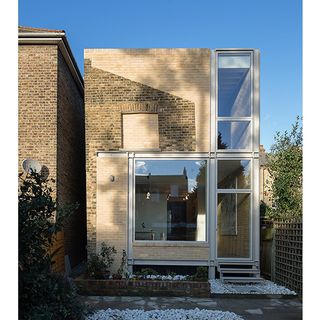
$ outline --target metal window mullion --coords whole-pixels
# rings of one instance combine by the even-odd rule
[[[217,189],[217,193],[251,193],[254,191],[251,189]]]
[[[127,247],[128,253],[128,260],[132,262],[133,256],[132,248],[133,246],[133,233],[134,235],[133,228],[133,215],[134,211],[133,204],[133,195],[134,189],[133,182],[134,184],[133,169],[133,164],[134,160],[133,159],[128,157],[128,163],[129,175],[128,184],[129,188],[128,197],[129,197],[128,202],[128,210],[129,214],[128,221],[128,249]]]

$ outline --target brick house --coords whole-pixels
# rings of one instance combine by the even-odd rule
[[[62,247],[56,257],[55,270],[61,272],[70,270],[86,258],[86,205],[85,182],[85,147],[84,140],[85,134],[84,115],[83,80],[69,46],[64,31],[24,27],[19,27],[19,62],[19,84],[18,93],[19,103],[18,114],[19,172],[23,171],[21,165],[24,159],[33,159],[49,169],[49,177],[55,180],[54,190],[58,201],[62,203],[79,203],[79,208],[58,236],[55,247]]]
[[[251,49],[85,49],[85,90],[87,225],[88,254],[97,252],[102,242],[115,246],[118,252],[112,271],[116,271],[120,263],[122,249],[127,251],[129,268],[134,271],[142,266],[188,268],[199,266],[208,267],[210,277],[230,278],[242,281],[259,280],[259,50]]]

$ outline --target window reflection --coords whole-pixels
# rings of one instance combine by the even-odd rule
[[[250,160],[218,160],[218,189],[250,189]]]
[[[218,234],[217,232],[218,240],[218,257],[237,257],[242,258],[249,257],[250,253],[249,247],[250,241],[250,193],[218,193]]]
[[[250,62],[250,55],[228,55],[220,54],[218,58],[218,116],[233,117],[242,117],[251,115],[251,85]]]
[[[135,240],[157,240],[180,241],[206,241],[206,174],[207,162],[200,160],[135,160]]]
[[[218,121],[218,138],[217,136],[218,149],[251,149],[251,126],[250,121]]]

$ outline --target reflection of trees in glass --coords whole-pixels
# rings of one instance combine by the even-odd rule
[[[246,167],[250,164],[249,160],[218,160],[218,188],[223,189],[235,189],[250,188],[250,173],[246,173]]]
[[[222,135],[220,131],[218,133],[218,149],[228,149],[228,145],[226,143],[222,142]]]

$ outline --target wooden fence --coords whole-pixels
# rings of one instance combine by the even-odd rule
[[[261,272],[272,279],[271,280],[292,290],[302,295],[302,250],[303,246],[302,242],[303,230],[302,218],[294,218],[296,219],[280,220],[274,221],[273,226],[265,222],[262,223],[261,254]]]

